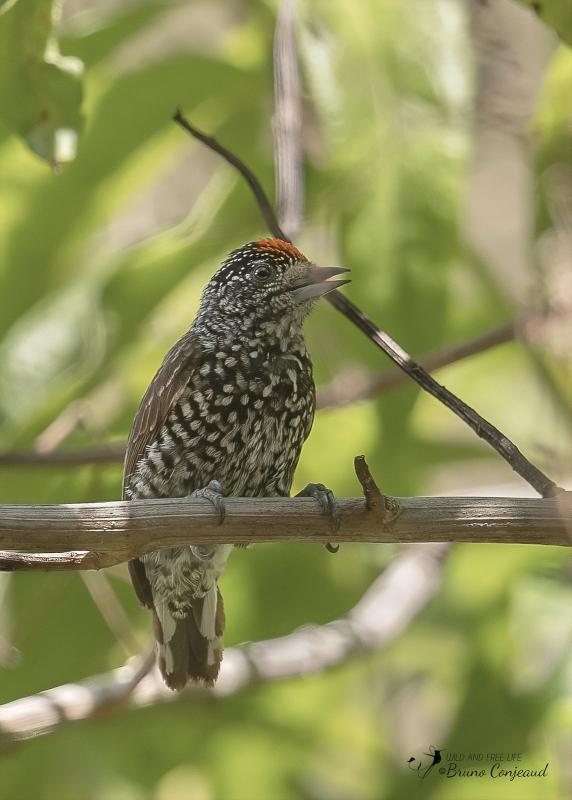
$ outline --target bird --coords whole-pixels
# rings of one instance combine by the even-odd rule
[[[311,430],[315,409],[315,388],[310,357],[306,347],[303,324],[319,297],[349,281],[329,279],[348,269],[315,266],[293,244],[275,237],[250,242],[230,253],[204,289],[196,318],[181,339],[171,348],[144,395],[132,425],[126,451],[123,488],[123,499],[202,497],[213,504],[222,524],[225,513],[224,497],[289,497],[293,478],[304,442]],[[204,546],[192,545],[161,549],[128,562],[134,590],[141,604],[152,612],[158,666],[167,687],[180,691],[189,681],[212,688],[218,676],[221,662],[225,612],[218,582],[233,545]],[[340,520],[333,495],[323,484],[309,484],[299,495],[315,497],[338,525]]]

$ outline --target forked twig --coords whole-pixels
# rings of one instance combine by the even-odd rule
[[[439,400],[458,416],[481,438],[494,448],[524,480],[528,482],[542,497],[552,497],[564,491],[529,461],[507,437],[474,410],[439,383],[407,354],[389,335],[377,327],[368,316],[337,290],[326,294],[324,298],[359,328],[367,337],[420,386]],[[194,137],[222,156],[240,172],[251,188],[270,232],[277,238],[290,241],[281,229],[273,209],[258,179],[242,161],[213,138],[201,133],[188,122],[177,108],[173,118]]]

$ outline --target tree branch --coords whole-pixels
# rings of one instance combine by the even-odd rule
[[[483,542],[570,545],[571,539],[566,527],[572,528],[572,493],[567,492],[554,499],[425,497],[409,498],[385,498],[386,507],[391,506],[391,513],[386,520],[369,511],[361,498],[338,499],[342,521],[339,531],[332,533],[330,517],[324,515],[314,498],[225,498],[226,520],[221,527],[209,501],[198,498],[148,500],[108,503],[61,505],[0,505],[0,546],[4,551],[30,551],[0,553],[0,570],[23,570],[98,569],[124,562],[161,548],[178,547],[188,544],[257,543],[274,541],[325,542]]]
[[[310,625],[283,637],[226,649],[217,685],[211,690],[190,686],[178,694],[168,690],[156,669],[151,669],[155,658],[150,654],[125,667],[83,682],[61,686],[0,706],[0,750],[7,750],[17,742],[49,733],[73,721],[109,715],[120,710],[200,697],[224,698],[244,689],[250,684],[315,673],[336,665],[351,657],[385,646],[399,634],[426,605],[439,589],[443,563],[449,547],[445,544],[424,544],[408,546],[373,584],[347,616],[324,625]]]

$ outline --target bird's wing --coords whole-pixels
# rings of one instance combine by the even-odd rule
[[[171,348],[145,394],[135,417],[128,440],[125,460],[123,490],[124,500],[129,480],[136,468],[138,461],[144,456],[146,448],[156,440],[171,409],[184,390],[193,372],[198,366],[202,349],[196,333],[189,331]]]

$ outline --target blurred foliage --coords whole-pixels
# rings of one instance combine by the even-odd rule
[[[572,47],[572,3],[568,0],[545,0],[541,3],[534,0],[519,0],[525,4],[533,8],[535,12],[544,23],[554,28],[563,41]]]
[[[76,447],[125,437],[142,394],[168,347],[187,329],[197,308],[202,288],[229,249],[267,233],[248,191],[218,159],[185,136],[169,119],[176,106],[242,156],[272,193],[271,60],[275,4],[258,0],[182,4],[66,1],[58,33],[63,58],[82,59],[85,127],[76,158],[56,177],[13,131],[18,130],[41,155],[53,161],[48,138],[59,125],[80,131],[80,84],[41,59],[50,28],[46,2],[18,0],[0,15],[2,98],[11,98],[29,83],[0,125],[0,447],[31,447],[82,398],[84,413],[63,446]],[[422,785],[405,763],[433,746],[460,752],[521,751],[527,766],[551,764],[546,780],[486,783],[488,798],[561,799],[569,790],[569,714],[565,692],[570,635],[569,554],[560,548],[467,545],[454,548],[439,595],[390,647],[324,674],[260,687],[212,705],[169,704],[79,724],[11,749],[0,763],[0,800],[273,800],[351,800],[483,797],[481,785],[432,775]],[[515,308],[459,239],[457,221],[471,148],[472,68],[465,7],[454,0],[344,3],[307,0],[299,27],[306,102],[307,224],[298,244],[315,261],[352,267],[349,296],[414,355],[489,329],[514,316]],[[340,496],[358,494],[352,457],[364,452],[383,490],[400,495],[511,483],[510,469],[444,409],[410,385],[354,407],[320,411],[297,472],[295,491],[311,479],[325,482]],[[395,553],[394,547],[344,545],[335,558],[320,547],[280,543],[234,553],[222,582],[228,616],[227,645],[281,635],[309,622],[325,623],[349,609]],[[113,668],[125,658],[78,574],[0,575],[4,603],[0,617],[0,703]],[[555,479],[569,475],[570,405],[565,366],[550,354],[513,343],[443,371],[446,384],[485,414]],[[549,71],[531,130],[538,194],[536,233],[539,240],[556,226],[546,174],[570,163],[570,51],[561,46]],[[78,469],[1,469],[0,502],[47,503],[115,500],[120,497],[121,467],[88,466]],[[318,383],[325,383],[345,367],[379,369],[387,363],[367,340],[323,302],[306,325]],[[109,577],[143,645],[151,622],[118,570]],[[32,134],[45,103],[50,110],[40,147]]]

